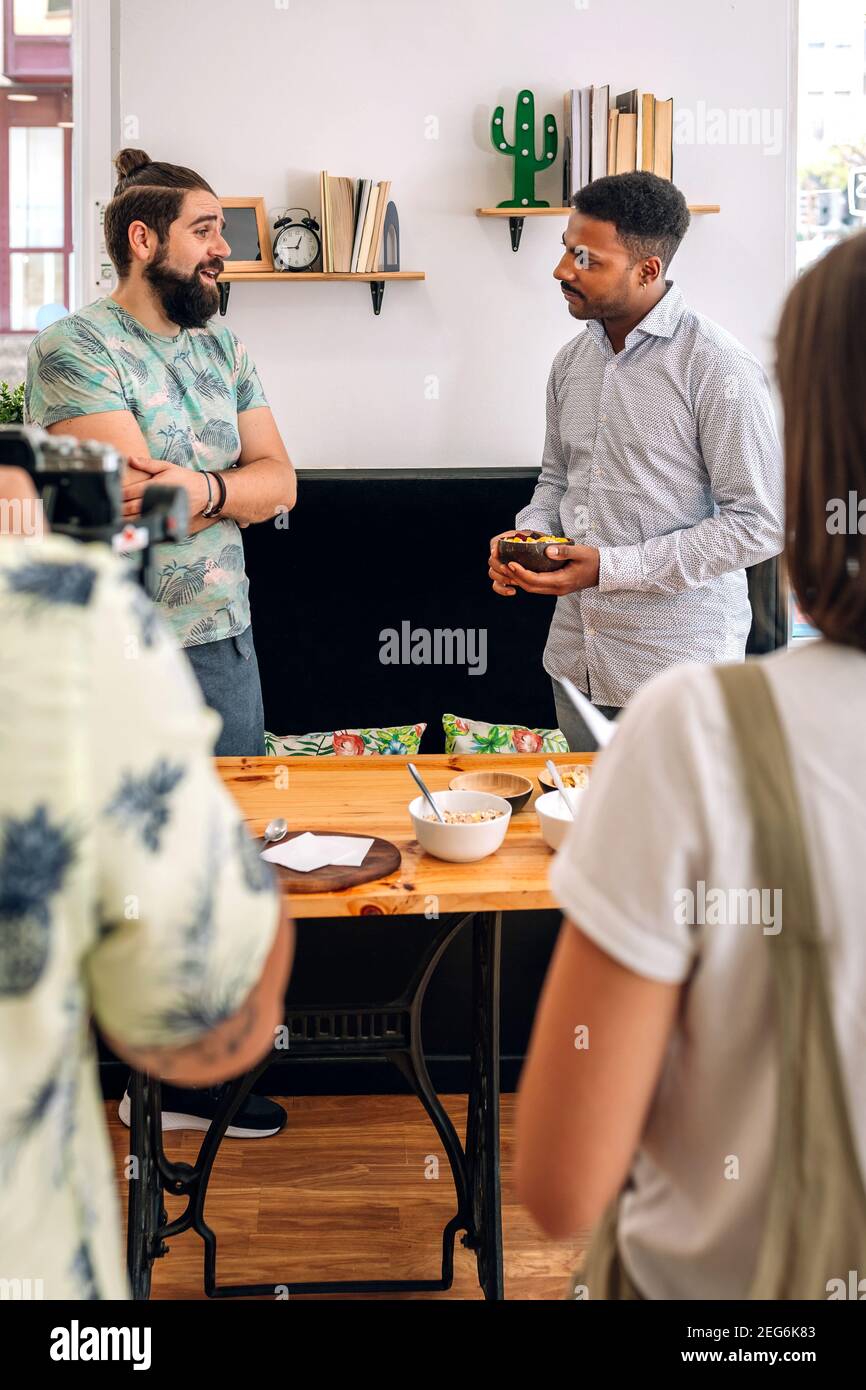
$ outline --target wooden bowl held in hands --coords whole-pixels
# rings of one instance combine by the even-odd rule
[[[500,539],[498,543],[498,555],[500,562],[504,565],[514,562],[535,573],[548,573],[561,569],[568,560],[549,558],[546,553],[548,546],[555,544],[575,544],[569,537],[547,535],[537,531],[516,531],[513,535]]]

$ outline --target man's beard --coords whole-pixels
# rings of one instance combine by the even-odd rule
[[[144,275],[156,292],[167,319],[183,329],[204,327],[219,309],[220,297],[217,287],[210,288],[203,281],[200,274],[201,269],[223,269],[223,262],[203,263],[196,267],[190,276],[183,276],[166,265],[167,251],[161,247],[153,261],[144,268]]]
[[[630,310],[627,298],[623,295],[615,297],[611,296],[605,300],[596,299],[591,301],[585,298],[572,301],[567,301],[570,314],[580,320],[588,320],[603,321],[628,317]]]

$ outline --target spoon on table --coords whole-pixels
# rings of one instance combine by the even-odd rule
[[[288,828],[287,820],[284,818],[275,818],[270,821],[266,827],[263,838],[264,845],[278,842],[286,835]]]
[[[444,824],[444,819],[431,794],[413,763],[408,763],[408,769],[413,778],[433,810],[438,821]]]
[[[568,810],[571,819],[575,819],[575,813],[568,799],[565,788],[558,770],[552,760],[548,759],[546,762],[547,769],[553,782],[560,794]]]

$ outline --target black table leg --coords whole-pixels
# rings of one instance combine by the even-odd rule
[[[473,1226],[463,1239],[465,1244],[476,1251],[480,1284],[488,1300],[504,1299],[503,1255],[501,1217],[499,1104],[501,912],[476,914],[473,925],[473,1023],[470,1088],[467,1111],[466,1160],[469,1173]]]
[[[148,1206],[130,1205],[128,1253],[134,1298],[149,1297],[151,1260],[167,1251],[167,1240],[193,1228],[204,1244],[204,1288],[208,1297],[273,1296],[277,1285],[291,1293],[443,1291],[453,1283],[453,1251],[456,1232],[465,1229],[464,1244],[476,1253],[479,1281],[487,1299],[503,1299],[499,1158],[499,996],[501,913],[486,913],[446,919],[434,933],[403,995],[382,1004],[329,1005],[286,1010],[290,1051],[296,1058],[324,1062],[345,1058],[390,1061],[401,1071],[427,1112],[446,1150],[457,1199],[457,1212],[444,1228],[439,1278],[419,1280],[374,1280],[300,1282],[275,1279],[268,1284],[218,1285],[216,1267],[216,1236],[205,1220],[204,1209],[212,1168],[227,1128],[270,1058],[226,1087],[215,1116],[204,1137],[194,1165],[169,1162],[162,1147],[158,1086],[144,1077],[135,1079],[139,1121],[133,1132],[133,1152],[142,1145],[149,1178],[141,1193]],[[421,1013],[428,984],[449,943],[466,927],[471,925],[473,963],[471,1073],[466,1142],[463,1146],[430,1081],[422,1046]],[[161,1206],[162,1191],[186,1198],[186,1209],[169,1223]]]
[[[167,1251],[161,1236],[168,1220],[163,1203],[163,1181],[159,1166],[161,1135],[156,1133],[156,1125],[161,1111],[159,1082],[134,1072],[129,1079],[130,1111],[130,1156],[134,1162],[128,1173],[127,1223],[128,1227],[127,1258],[129,1280],[133,1299],[143,1301],[149,1299],[153,1261]]]

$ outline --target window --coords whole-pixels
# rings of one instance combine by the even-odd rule
[[[71,33],[71,0],[13,0],[13,31],[18,36],[43,36],[48,35],[69,37]]]
[[[800,0],[800,55],[798,133],[797,269],[799,274],[840,239],[866,227],[866,206],[853,192],[862,186],[858,175],[866,166],[866,0]]]
[[[800,274],[840,240],[866,228],[866,0],[800,0],[798,147],[798,177],[796,266]],[[790,637],[794,643],[808,640],[817,635],[792,601]]]
[[[23,82],[71,81],[71,41],[73,10],[71,0],[4,0],[4,72],[7,77]]]
[[[39,326],[37,314],[46,305],[70,306],[71,282],[71,94],[68,89],[21,92],[0,89],[0,332],[33,334]],[[9,101],[9,94],[35,96],[35,100],[22,103]]]
[[[72,46],[73,0],[1,0],[4,31],[3,68],[8,84],[0,88],[0,332],[7,376],[11,382],[22,375],[28,340],[45,323],[49,306],[55,315],[72,307],[73,282],[72,213]]]

